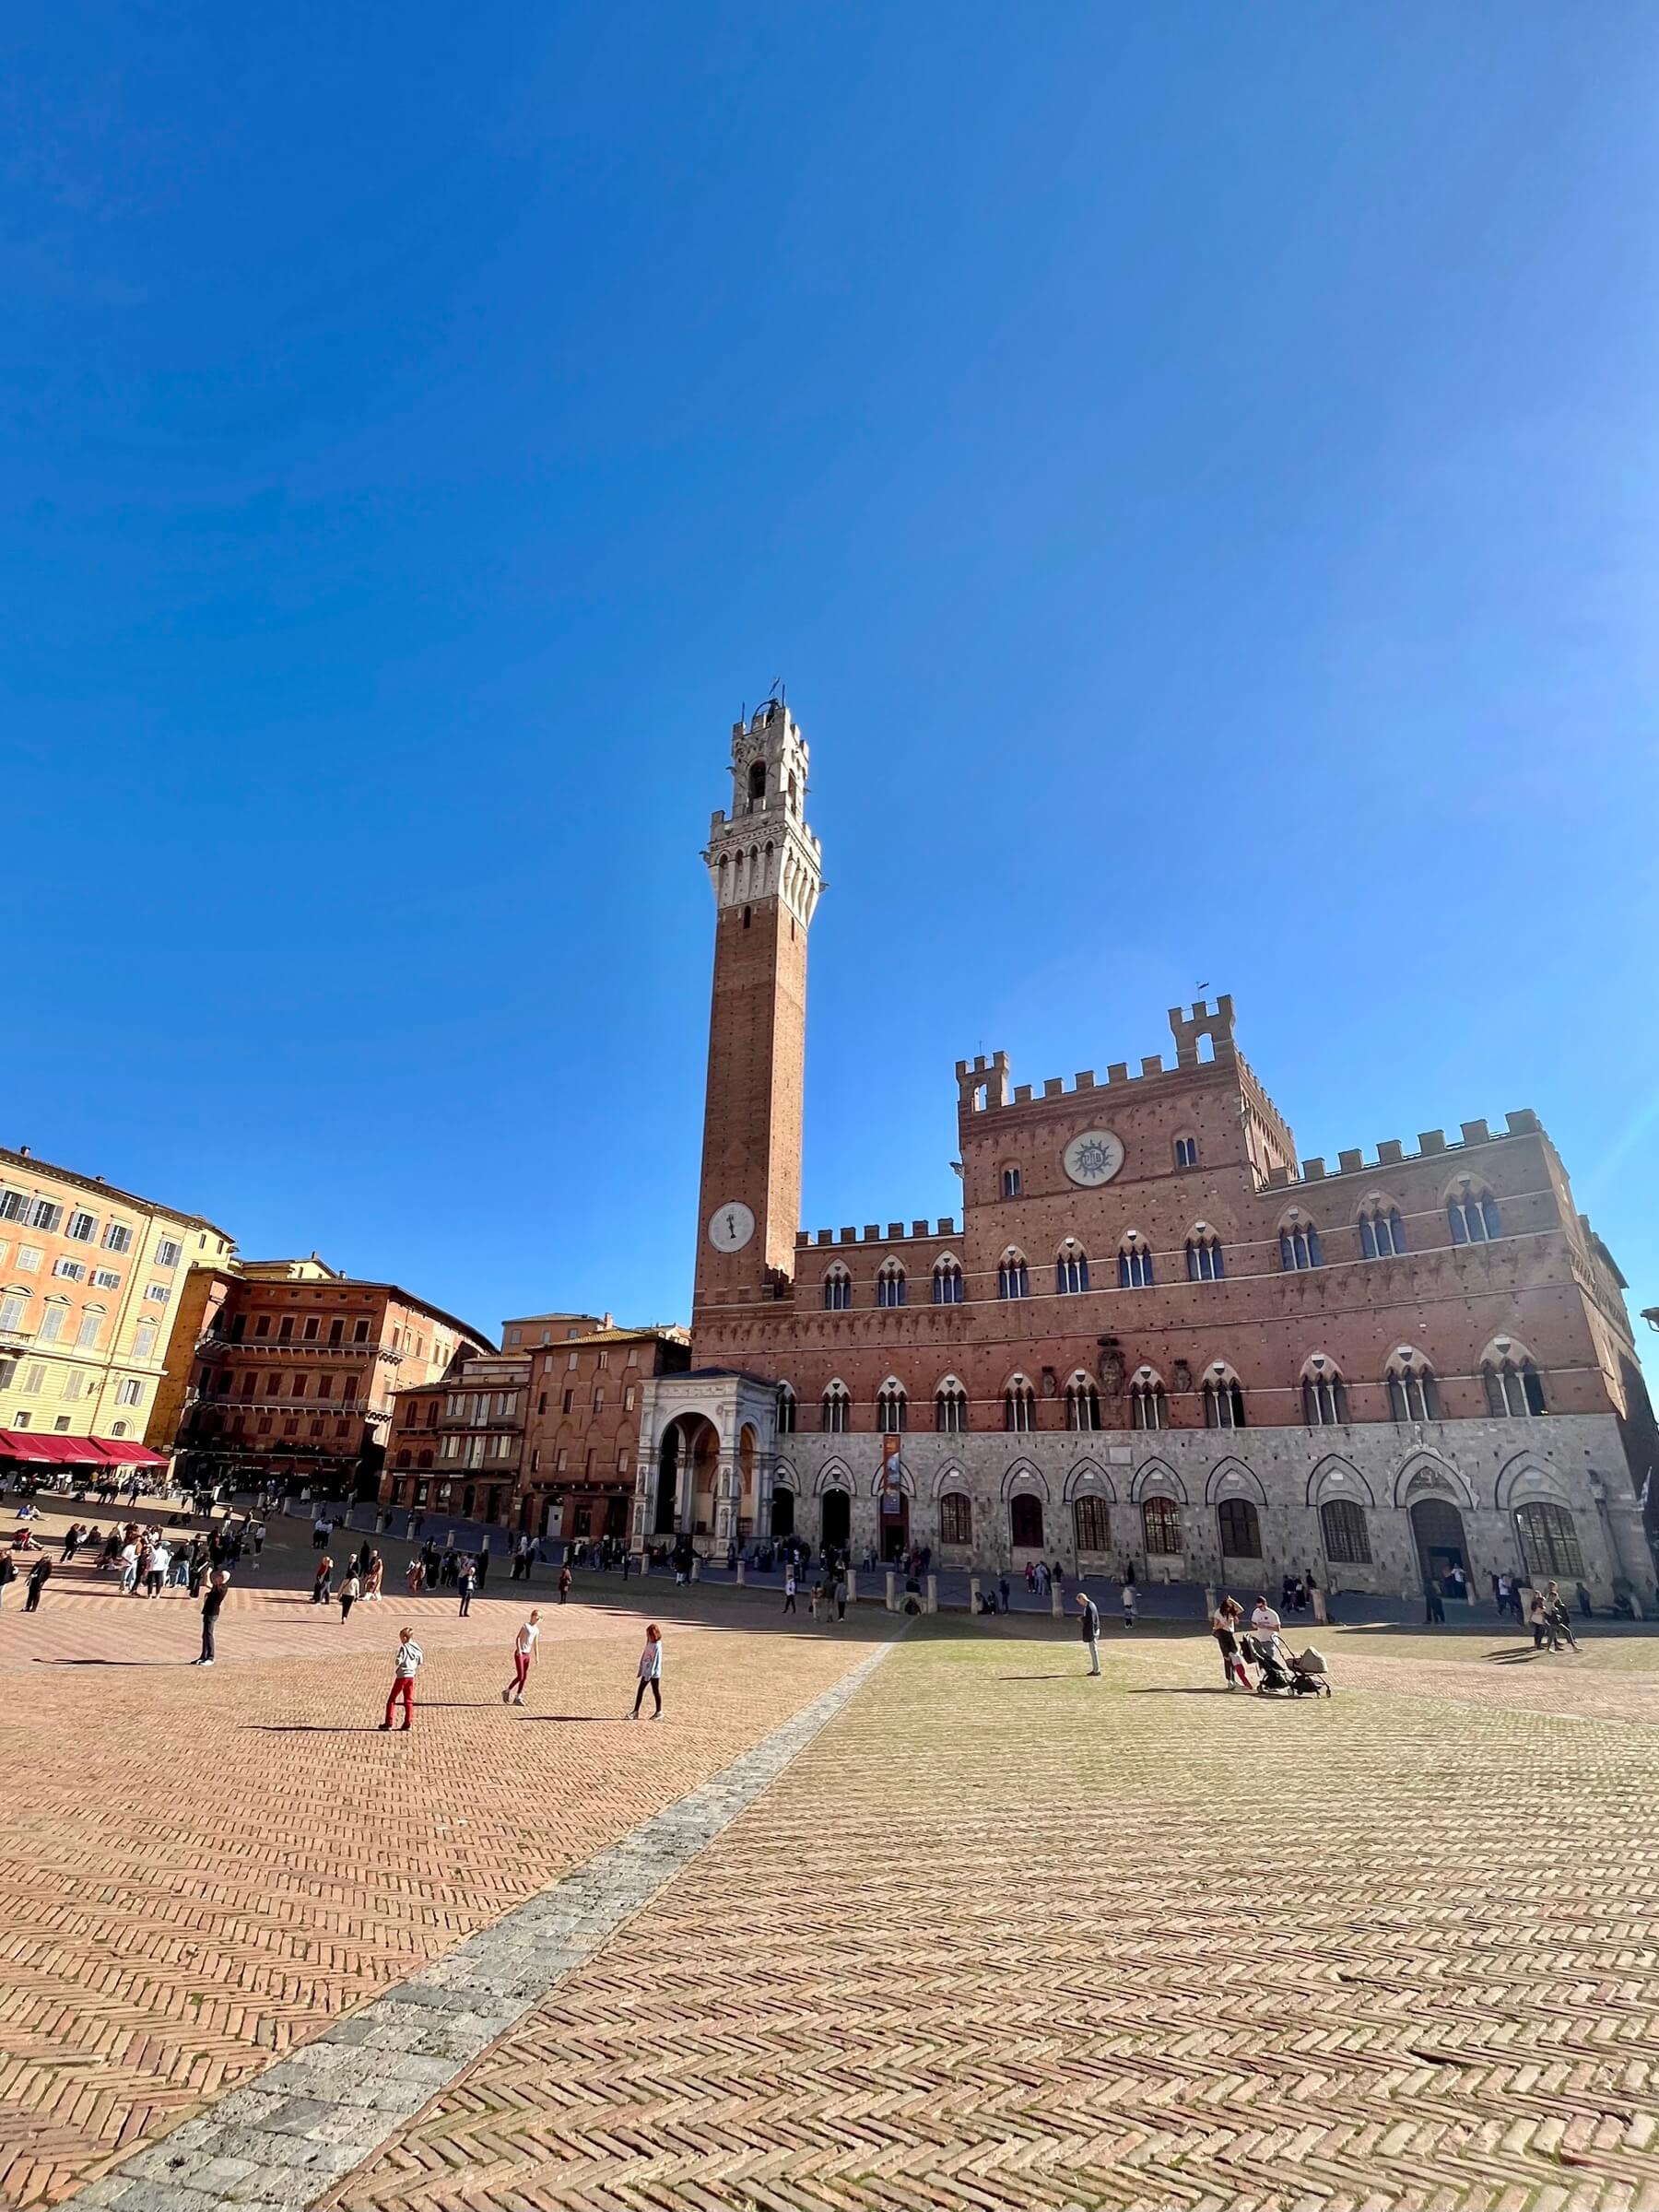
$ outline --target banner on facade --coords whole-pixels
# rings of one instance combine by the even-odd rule
[[[900,1453],[900,1440],[895,1433],[883,1436],[880,1477],[881,1513],[897,1517],[902,1511],[903,1466]]]

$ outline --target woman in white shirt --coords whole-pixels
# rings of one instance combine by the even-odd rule
[[[355,1568],[350,1568],[338,1588],[342,1624],[347,1619],[351,1609],[360,1594],[360,1581]]]
[[[653,1719],[660,1718],[662,1713],[661,1680],[663,1659],[662,1631],[657,1624],[652,1622],[646,1630],[646,1641],[638,1665],[638,1685],[631,1718],[638,1719],[647,1687],[651,1689],[654,1701]]]

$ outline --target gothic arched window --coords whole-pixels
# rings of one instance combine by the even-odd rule
[[[1359,1565],[1370,1564],[1372,1557],[1364,1509],[1355,1501],[1347,1500],[1329,1500],[1319,1509],[1326,1559],[1333,1564]]]
[[[1150,1370],[1138,1372],[1130,1388],[1132,1427],[1141,1430],[1160,1430],[1169,1428],[1168,1399],[1162,1381]]]
[[[1498,1206],[1489,1194],[1472,1191],[1460,1191],[1448,1201],[1447,1212],[1453,1244],[1457,1245],[1491,1241],[1501,1235],[1501,1223]]]
[[[748,767],[747,794],[751,805],[763,800],[766,794],[767,780],[767,768],[764,759],[757,759]]]
[[[940,1433],[954,1434],[966,1432],[969,1426],[969,1401],[961,1384],[953,1377],[947,1377],[938,1387],[935,1397],[935,1430]]]
[[[1174,1165],[1179,1170],[1190,1169],[1197,1166],[1199,1158],[1198,1144],[1195,1136],[1188,1135],[1176,1137],[1174,1141]]]
[[[1392,1420],[1399,1424],[1418,1423],[1440,1419],[1441,1409],[1438,1382],[1430,1366],[1413,1351],[1401,1350],[1390,1360],[1385,1376]]]
[[[1301,1393],[1304,1424],[1310,1428],[1348,1424],[1349,1414],[1346,1383],[1338,1369],[1325,1355],[1316,1355],[1304,1365],[1301,1380]]]
[[[826,1311],[836,1312],[848,1310],[852,1303],[852,1284],[850,1275],[845,1267],[838,1264],[827,1272],[823,1280],[823,1306]]]
[[[1183,1544],[1180,1507],[1175,1500],[1166,1496],[1155,1495],[1147,1498],[1141,1504],[1145,1548],[1148,1555],[1167,1556],[1182,1554]]]
[[[963,1273],[959,1263],[953,1257],[945,1257],[936,1263],[933,1271],[933,1302],[937,1305],[963,1302],[964,1290]]]
[[[966,1546],[971,1543],[972,1515],[971,1499],[959,1490],[945,1493],[939,1501],[939,1536],[942,1544]]]
[[[1065,1385],[1066,1429],[1073,1431],[1098,1431],[1102,1426],[1099,1393],[1095,1384],[1079,1370]]]
[[[1031,1385],[1023,1376],[1016,1376],[1004,1392],[1005,1430],[1011,1432],[1025,1432],[1035,1429],[1035,1396]]]
[[[907,1427],[908,1399],[903,1386],[890,1378],[877,1395],[877,1431],[885,1435],[903,1434]]]
[[[1312,1223],[1299,1220],[1286,1223],[1279,1230],[1279,1244],[1282,1270],[1288,1272],[1317,1268],[1323,1264],[1318,1230]]]
[[[1097,1496],[1084,1495],[1074,1500],[1074,1525],[1077,1547],[1081,1552],[1103,1553],[1110,1547],[1110,1519],[1106,1501]]]
[[[1188,1278],[1194,1282],[1221,1280],[1225,1273],[1223,1249],[1215,1232],[1201,1223],[1187,1241],[1185,1245]]]
[[[1147,1288],[1154,1286],[1154,1264],[1152,1250],[1135,1231],[1130,1231],[1124,1237],[1118,1254],[1118,1280],[1121,1288]]]
[[[1359,1217],[1359,1225],[1361,1256],[1367,1260],[1403,1254],[1406,1248],[1405,1232],[1401,1215],[1397,1207],[1382,1202],[1373,1202]]]
[[[1225,1558],[1255,1559],[1263,1557],[1259,1520],[1254,1504],[1247,1499],[1234,1498],[1222,1500],[1217,1511],[1221,1552]]]
[[[1088,1256],[1074,1241],[1068,1239],[1056,1258],[1056,1294],[1064,1295],[1086,1292],[1089,1286]]]
[[[1245,1400],[1241,1382],[1230,1371],[1223,1369],[1219,1373],[1213,1370],[1206,1376],[1202,1388],[1206,1427],[1212,1429],[1242,1429],[1246,1424]]]
[[[1544,1415],[1546,1408],[1541,1379],[1531,1359],[1524,1356],[1494,1358],[1488,1355],[1482,1367],[1488,1410],[1494,1418],[1527,1418]]]
[[[1030,1296],[1030,1283],[1028,1265],[1023,1255],[1011,1248],[1004,1255],[998,1268],[998,1297],[1003,1300],[1020,1300]]]
[[[788,1383],[778,1386],[777,1398],[776,1428],[779,1434],[794,1434],[797,1428],[797,1404],[794,1392]]]
[[[1572,1515],[1566,1508],[1539,1500],[1521,1505],[1515,1512],[1515,1524],[1523,1557],[1529,1574],[1537,1579],[1570,1578],[1576,1581],[1583,1576],[1583,1561]]]
[[[883,1263],[877,1278],[877,1306],[883,1308],[903,1306],[907,1301],[907,1280],[904,1267],[895,1259],[889,1258]]]
[[[1018,1197],[1021,1193],[1021,1172],[1018,1166],[1009,1164],[1004,1166],[1001,1171],[1001,1185],[1002,1196],[1006,1199]]]
[[[825,1390],[821,1403],[822,1415],[821,1425],[824,1433],[840,1434],[848,1431],[850,1418],[850,1395],[844,1384],[838,1380],[831,1382]]]

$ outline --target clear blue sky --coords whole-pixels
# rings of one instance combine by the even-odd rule
[[[304,1250],[411,1286],[482,1324],[547,1304],[683,1317],[689,1291],[712,904],[698,859],[737,712],[782,673],[811,745],[829,887],[814,932],[805,1187],[809,1226],[955,1210],[953,1059],[1000,1045],[1027,1081],[1164,1048],[1164,1009],[1201,981],[1236,994],[1242,1042],[1310,1154],[1535,1106],[1642,1303],[1659,1300],[1659,1028],[1654,1024],[1659,16],[1644,0],[1490,7],[912,4],[197,6],[19,0],[4,32],[0,582],[9,1000],[0,1138],[213,1216],[253,1255]]]

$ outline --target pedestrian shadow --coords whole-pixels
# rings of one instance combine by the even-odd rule
[[[1087,1669],[1065,1669],[1041,1674],[1001,1675],[995,1679],[1015,1682],[1052,1681],[1071,1678],[1090,1678]]]
[[[1132,1688],[1128,1694],[1136,1695],[1177,1695],[1208,1697],[1238,1694],[1227,1686],[1147,1686]]]
[[[191,1663],[183,1660],[159,1659],[155,1660],[118,1660],[89,1656],[35,1658],[34,1664],[48,1666],[107,1666],[129,1668],[144,1668],[183,1665]]]
[[[525,1721],[542,1724],[606,1725],[631,1717],[628,1714],[613,1715],[585,1715],[526,1712],[522,1715]]]
[[[247,1732],[263,1733],[317,1733],[338,1734],[371,1733],[381,1732],[381,1724],[250,1724]]]

